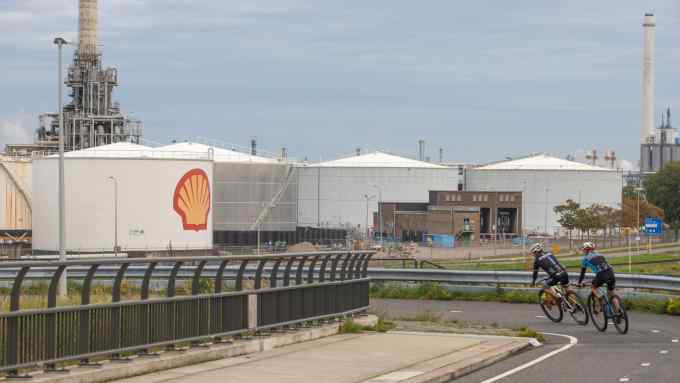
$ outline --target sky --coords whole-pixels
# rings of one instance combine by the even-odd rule
[[[325,161],[352,153],[354,149],[381,150],[417,157],[419,138],[426,141],[427,155],[436,160],[441,146],[446,161],[481,163],[538,152],[582,156],[586,149],[615,150],[620,158],[638,162],[641,124],[642,24],[644,12],[656,13],[656,115],[668,106],[680,112],[680,0],[476,1],[472,2],[384,0],[365,1],[297,0],[100,0],[100,42],[105,65],[118,67],[120,86],[114,93],[123,110],[144,121],[144,138],[162,143],[199,136],[246,146],[256,136],[260,147],[275,153],[285,146],[293,158]],[[51,42],[57,35],[77,40],[77,0],[0,0],[0,144],[31,141],[39,113],[56,111],[56,49]]]

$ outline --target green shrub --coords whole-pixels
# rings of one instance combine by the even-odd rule
[[[666,307],[667,301],[648,298],[634,297],[636,298],[624,298],[624,304],[627,310],[631,310],[656,313],[661,314],[666,313]]]
[[[672,315],[680,315],[680,298],[672,298],[667,301],[666,309],[666,313]]]
[[[343,323],[340,328],[340,333],[343,334],[354,334],[363,332],[363,326],[355,322],[351,319],[346,319]]]
[[[371,331],[384,333],[391,330],[395,328],[396,326],[393,322],[382,319],[384,318],[379,318],[376,324],[375,325],[367,326],[363,326],[363,330],[367,331]]]

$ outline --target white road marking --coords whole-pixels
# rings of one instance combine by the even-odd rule
[[[623,377],[619,379],[619,382],[628,382],[630,379],[627,377]]]
[[[672,343],[679,343],[680,340],[678,339],[672,339]]]
[[[464,311],[460,310],[450,310],[450,313],[461,313]]]
[[[569,339],[569,344],[542,356],[532,361],[522,365],[514,368],[501,374],[483,381],[482,383],[492,383],[523,370],[527,368],[537,364],[551,357],[569,349],[578,343],[578,339],[572,336],[560,334],[552,333],[544,333],[545,335],[549,335],[563,337]]]
[[[647,367],[651,366],[651,363],[647,362],[643,362],[645,363],[641,363],[642,368],[643,367]]]
[[[652,333],[658,333],[661,331],[657,330],[651,330]]]
[[[536,318],[543,319],[544,319],[547,317],[543,315],[537,315]]]
[[[662,350],[661,349],[660,354],[668,354],[668,350]]]

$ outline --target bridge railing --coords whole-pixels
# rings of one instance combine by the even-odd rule
[[[120,359],[127,354],[153,355],[152,350],[163,347],[173,350],[179,344],[223,341],[223,337],[234,336],[250,332],[343,316],[366,310],[369,305],[369,281],[366,268],[374,252],[329,252],[325,253],[302,253],[261,256],[111,259],[95,259],[59,262],[6,262],[0,264],[0,273],[13,275],[9,312],[0,314],[0,371],[6,371],[10,377],[18,377],[19,370],[43,366],[49,371],[55,371],[59,363],[74,361],[87,365],[94,358]],[[79,305],[58,306],[57,292],[60,276],[71,269],[83,270]],[[22,284],[35,277],[45,279],[49,275],[46,309],[21,309]],[[121,287],[131,269],[142,277],[138,300],[122,300]],[[111,284],[111,303],[91,304],[92,285],[103,280]],[[191,280],[191,295],[177,296],[176,281],[181,278]],[[165,287],[161,296],[151,294],[152,279],[157,283],[159,278]],[[212,291],[207,292],[200,287],[206,277],[213,281]],[[229,291],[225,290],[225,280],[231,282]]]

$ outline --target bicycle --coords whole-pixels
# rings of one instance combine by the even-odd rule
[[[576,292],[559,284],[553,286],[556,292],[556,296],[557,302],[542,289],[538,292],[539,304],[546,316],[553,322],[557,323],[562,322],[564,311],[567,311],[576,323],[584,326],[588,324],[589,316],[586,306]],[[547,277],[540,282],[547,281]],[[555,313],[552,312],[556,309]]]
[[[606,331],[610,318],[620,334],[627,334],[629,325],[627,313],[622,301],[618,295],[613,294],[609,298],[609,293],[604,285],[597,289],[601,298],[595,297],[592,290],[588,297],[588,307],[589,315],[593,322],[593,325],[601,332]],[[619,312],[615,312],[614,300],[618,302]],[[597,318],[601,315],[601,320]]]

